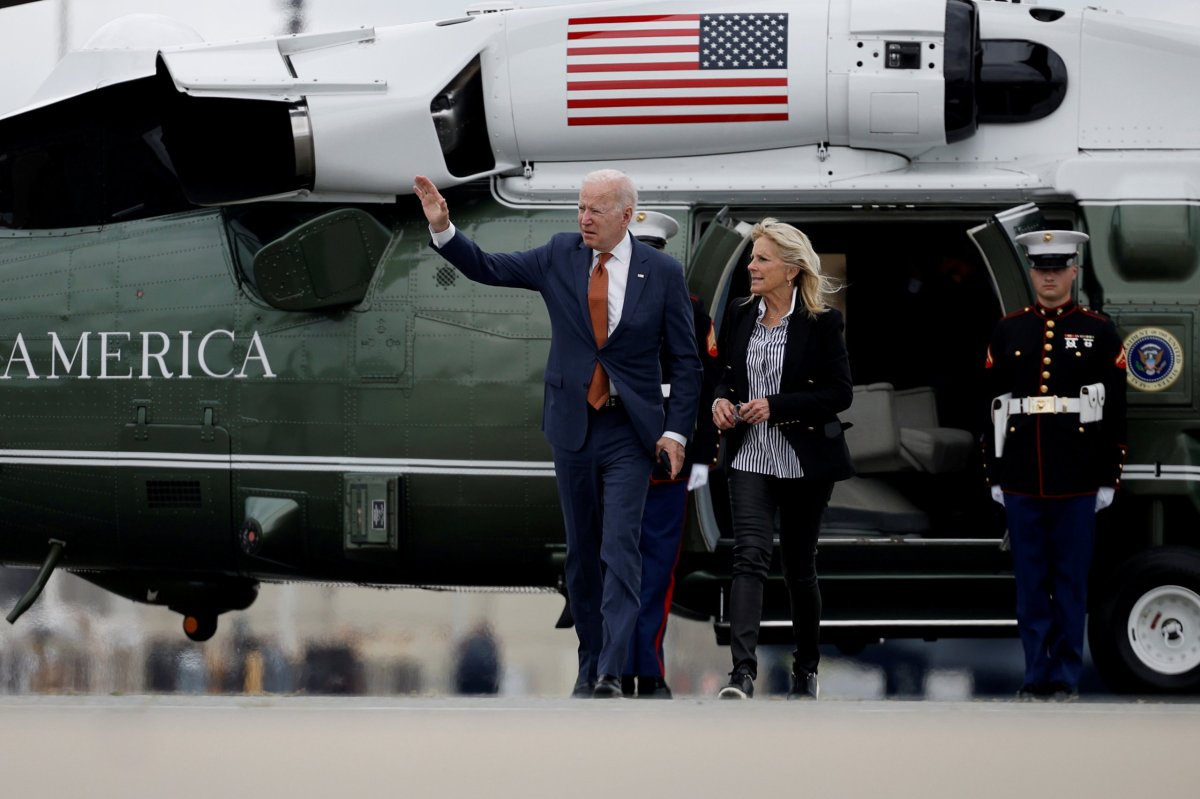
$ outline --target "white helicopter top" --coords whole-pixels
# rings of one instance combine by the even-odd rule
[[[62,61],[28,106],[0,119],[0,124],[110,86],[144,79],[150,100],[168,91],[198,102],[181,104],[177,126],[195,115],[230,130],[229,142],[176,141],[175,147],[237,148],[248,139],[260,148],[292,150],[294,171],[265,197],[300,200],[391,202],[422,172],[444,187],[496,174],[499,195],[514,203],[572,200],[582,166],[605,162],[634,174],[648,202],[700,195],[784,199],[812,193],[1041,190],[1093,201],[1198,199],[1200,185],[1200,29],[1088,8],[1081,11],[986,0],[797,0],[771,5],[754,0],[609,2],[525,8],[506,2],[484,3],[448,20],[210,44],[182,25],[147,14],[115,21]],[[266,129],[239,126],[238,103],[268,104],[289,122]],[[201,204],[262,200],[264,195],[197,190],[188,192]],[[219,121],[206,100],[225,100]]]

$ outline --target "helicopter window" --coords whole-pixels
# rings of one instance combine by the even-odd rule
[[[1195,273],[1199,256],[1197,230],[1200,226],[1200,215],[1196,206],[1181,204],[1169,205],[1119,205],[1114,208],[1112,222],[1113,237],[1112,246],[1113,262],[1121,275],[1129,281],[1184,281]]]
[[[982,43],[982,60],[977,88],[979,108],[979,123],[1013,123],[1033,121],[1048,116],[1060,106],[1065,96],[1068,78],[1065,63],[1057,53],[1047,46],[1030,41],[1013,39],[984,39]]]
[[[0,226],[19,229],[40,229],[87,226],[134,220],[193,208],[179,187],[170,161],[162,147],[162,126],[150,108],[151,78],[106,87],[0,122]]]

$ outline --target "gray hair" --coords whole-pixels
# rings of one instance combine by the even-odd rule
[[[600,169],[589,173],[583,177],[582,185],[597,183],[611,184],[613,188],[613,193],[622,207],[636,208],[638,203],[638,196],[636,186],[628,175],[616,169]]]

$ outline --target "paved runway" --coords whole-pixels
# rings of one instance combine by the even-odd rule
[[[88,797],[409,797],[688,797],[967,797],[978,799],[1063,795],[1075,797],[1194,796],[1200,705],[1148,702],[1048,704],[1001,702],[721,701],[695,698],[661,702],[525,699],[383,699],[122,697],[118,698],[0,698],[0,790],[4,796]]]

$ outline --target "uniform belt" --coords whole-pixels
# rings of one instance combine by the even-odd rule
[[[1030,397],[1012,398],[1008,400],[1008,415],[1025,414],[1035,415],[1039,414],[1080,413],[1081,403],[1078,397],[1040,396]]]

